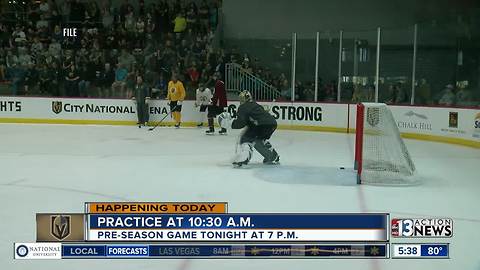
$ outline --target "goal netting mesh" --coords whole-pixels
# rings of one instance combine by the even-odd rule
[[[415,167],[407,148],[404,143],[400,135],[395,119],[386,104],[380,103],[363,103],[357,105],[356,141],[355,154],[355,167],[357,170],[357,183],[363,183],[385,185],[407,185],[416,183],[415,171]]]

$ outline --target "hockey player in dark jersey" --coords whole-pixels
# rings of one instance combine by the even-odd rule
[[[214,118],[225,111],[225,109],[227,106],[227,100],[224,82],[221,80],[221,76],[219,72],[216,72],[214,76],[216,81],[215,82],[215,86],[213,96],[211,100],[211,104],[208,108],[208,124],[209,128],[206,132],[207,135],[213,135],[215,131],[214,128]],[[227,130],[222,127],[218,134],[225,135]]]
[[[241,129],[246,127],[242,133],[237,147],[236,154],[232,163],[236,166],[241,166],[247,164],[251,159],[254,147],[264,158],[263,163],[268,164],[279,163],[279,155],[268,140],[269,140],[277,127],[277,123],[274,117],[270,114],[260,105],[253,101],[251,94],[247,91],[243,91],[239,94],[240,106],[238,107],[236,119],[232,119],[229,113],[225,112],[220,115],[218,121],[223,128]]]
[[[145,84],[144,84],[142,76],[138,75],[136,79],[135,91],[135,95],[132,97],[136,102],[137,107],[138,127],[141,128],[141,126],[147,126],[147,122],[149,121],[149,109],[148,104],[150,99],[149,90]]]

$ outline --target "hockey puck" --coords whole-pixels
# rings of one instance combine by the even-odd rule
[[[341,170],[344,170],[346,168],[344,167],[340,167]]]

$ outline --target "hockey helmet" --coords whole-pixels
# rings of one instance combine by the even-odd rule
[[[240,104],[242,104],[246,102],[254,100],[252,98],[252,97],[251,93],[247,90],[244,90],[239,93],[239,98]]]

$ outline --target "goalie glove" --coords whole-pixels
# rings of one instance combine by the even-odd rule
[[[233,120],[231,114],[227,112],[224,112],[218,116],[218,122],[221,127],[227,129],[231,129],[231,127]]]

